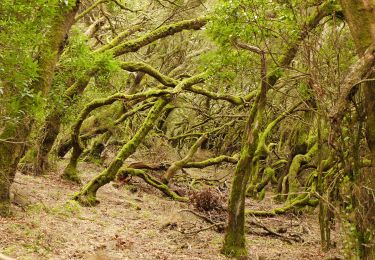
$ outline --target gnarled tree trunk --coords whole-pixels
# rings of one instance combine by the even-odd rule
[[[366,119],[366,137],[373,165],[369,168],[364,170],[355,178],[355,184],[361,187],[368,187],[368,189],[360,188],[355,195],[356,204],[361,206],[355,213],[360,215],[355,217],[356,222],[355,224],[358,234],[358,242],[356,250],[360,259],[375,259],[375,202],[374,198],[375,182],[375,91],[373,82],[365,82],[363,87]],[[365,52],[370,46],[375,44],[375,0],[341,0],[343,11],[357,49],[357,53],[360,57],[364,56]],[[375,73],[371,73],[368,77],[375,78]]]
[[[10,210],[10,197],[9,195],[10,187],[14,179],[18,163],[24,152],[26,142],[30,133],[33,122],[33,116],[30,109],[33,102],[23,102],[20,109],[24,112],[15,123],[7,122],[0,133],[0,215],[5,216],[9,214]],[[66,40],[67,34],[73,23],[75,15],[78,9],[79,0],[77,0],[73,6],[56,7],[59,9],[47,36],[48,41],[40,48],[42,51],[38,57],[39,69],[39,75],[38,79],[31,83],[31,87],[36,93],[40,92],[45,95],[48,93],[53,78],[55,66]]]

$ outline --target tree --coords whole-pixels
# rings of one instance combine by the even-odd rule
[[[15,175],[18,163],[24,153],[25,146],[35,117],[35,112],[41,106],[37,104],[48,93],[54,73],[56,62],[64,47],[66,36],[73,22],[75,14],[78,8],[79,1],[69,4],[62,3],[58,1],[50,1],[46,3],[39,1],[35,4],[41,8],[42,16],[38,15],[34,6],[29,3],[21,1],[16,4],[11,1],[5,1],[0,5],[5,18],[2,23],[5,28],[3,38],[3,44],[6,51],[2,57],[6,70],[2,71],[5,76],[2,81],[2,98],[7,104],[2,116],[6,119],[2,123],[0,135],[0,151],[1,155],[0,164],[1,171],[0,178],[0,215],[9,215],[9,191]],[[35,42],[28,42],[27,37],[33,38],[33,33],[37,33]],[[53,25],[49,28],[42,28],[39,24],[49,24]],[[24,60],[18,60],[19,51],[24,54]],[[18,73],[18,67],[25,68]],[[41,37],[46,37],[46,41],[42,41]],[[32,53],[37,47],[38,53]],[[5,34],[13,35],[10,39]],[[7,21],[8,16],[12,22]]]
[[[343,220],[348,241],[347,258],[374,258],[374,160],[375,148],[373,75],[375,27],[374,2],[369,0],[281,1],[245,0],[221,1],[140,1],[124,4],[118,0],[81,1],[38,1],[34,2],[5,0],[0,6],[0,45],[4,50],[0,55],[0,100],[4,105],[0,109],[0,215],[8,215],[10,206],[9,191],[19,165],[38,175],[49,171],[50,155],[70,157],[61,175],[64,179],[82,184],[77,165],[83,160],[101,164],[103,169],[74,195],[74,199],[86,207],[98,204],[97,193],[101,187],[113,181],[137,177],[176,201],[190,202],[189,198],[173,189],[180,172],[187,178],[185,168],[201,168],[227,163],[235,165],[228,200],[228,217],[222,251],[227,256],[246,257],[246,227],[250,216],[270,217],[290,212],[301,213],[307,207],[318,207],[322,249],[327,250],[331,247],[331,229],[335,219]],[[145,161],[127,164],[127,160],[140,150],[152,149],[156,142],[161,142],[181,157],[172,161],[153,163]],[[248,199],[262,200],[270,191],[282,205],[267,211],[257,211],[245,206]],[[116,153],[107,166],[102,164],[102,152],[109,148]],[[210,150],[210,156],[201,160],[195,159],[198,149]],[[148,170],[165,171],[158,176]]]
[[[364,187],[368,187],[368,189],[363,189],[354,195],[357,218],[354,224],[358,232],[357,243],[358,256],[362,259],[371,259],[375,257],[375,251],[374,240],[375,228],[373,216],[371,216],[375,209],[375,201],[373,198],[373,191],[375,187],[375,176],[373,170],[375,159],[374,155],[375,153],[375,96],[374,85],[371,80],[374,75],[372,71],[374,64],[374,48],[375,34],[374,30],[375,22],[375,15],[374,11],[375,3],[372,1],[360,1],[342,0],[341,5],[352,36],[356,47],[357,55],[361,58],[357,63],[357,68],[346,80],[351,83],[343,94],[344,101],[350,99],[349,95],[353,95],[353,93],[347,93],[353,91],[354,86],[357,86],[362,79],[371,79],[363,83],[365,120],[366,139],[372,163],[372,167],[357,173],[353,180],[356,185]],[[339,128],[345,112],[348,107],[348,102],[344,103],[337,103],[342,106],[338,109],[331,115],[333,121],[334,127]]]
[[[281,56],[280,60],[276,65],[277,69],[267,74],[265,52],[256,47],[241,43],[236,45],[243,48],[262,55],[262,71],[260,79],[261,85],[258,95],[253,104],[246,127],[245,134],[242,143],[242,147],[240,159],[237,165],[232,185],[231,194],[229,202],[229,213],[228,226],[222,251],[228,255],[239,256],[243,256],[247,254],[245,246],[244,228],[245,224],[245,196],[248,189],[249,180],[254,180],[254,185],[258,181],[256,177],[257,171],[257,161],[255,158],[260,155],[262,149],[265,144],[259,144],[259,142],[264,140],[259,139],[262,125],[262,119],[265,112],[265,108],[267,89],[274,87],[286,67],[290,66],[298,52],[300,43],[308,36],[308,34],[318,26],[321,20],[327,16],[331,15],[337,10],[337,6],[334,2],[326,1],[303,22],[302,30],[296,35],[292,35],[293,39],[286,48],[285,53]],[[228,33],[233,33],[242,38],[248,37],[248,31],[253,32],[259,30],[263,33],[261,29],[249,28],[242,28],[241,32],[236,26],[243,26],[240,18],[235,16],[234,21],[233,29]],[[252,4],[239,1],[232,7],[233,3],[229,4],[231,10],[237,11],[247,5],[251,8]],[[269,13],[264,12],[258,22],[254,22],[254,27],[259,26],[257,23],[267,23]],[[251,20],[247,15],[246,9],[243,14],[245,18]],[[285,16],[291,15],[284,8]],[[254,5],[255,8],[260,8],[260,3]],[[228,12],[227,7],[225,4],[225,12]],[[253,41],[260,41],[255,37]],[[262,148],[257,151],[258,146]],[[278,4],[274,4],[281,9]],[[233,34],[228,35],[233,38]],[[221,42],[224,40],[219,38]]]

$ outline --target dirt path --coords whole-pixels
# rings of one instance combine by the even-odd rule
[[[68,199],[80,188],[59,179],[56,172],[44,177],[34,177],[18,174],[14,185],[15,197],[14,216],[8,219],[0,218],[0,253],[19,259],[206,259],[226,259],[219,253],[223,234],[210,230],[191,235],[182,234],[181,231],[190,231],[208,226],[203,221],[188,212],[180,212],[193,206],[172,201],[160,194],[141,185],[127,186],[116,188],[112,185],[108,185],[99,191],[98,197],[101,202],[97,207],[91,208],[82,207]],[[338,256],[337,249],[324,254],[319,248],[319,231],[316,215],[311,215],[302,217],[288,216],[259,220],[263,224],[275,230],[282,228],[292,233],[300,234],[305,242],[289,244],[277,238],[261,235],[248,235],[249,251],[254,259],[341,259],[332,257]],[[99,167],[81,162],[80,167],[84,181],[100,171]],[[249,204],[263,208],[271,207],[269,199],[259,204],[250,201]],[[263,231],[254,227],[253,233]]]

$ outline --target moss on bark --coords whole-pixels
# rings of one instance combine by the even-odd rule
[[[223,155],[216,157],[197,162],[189,162],[184,165],[183,168],[198,168],[200,169],[215,165],[220,164],[225,162],[229,163],[234,164],[238,163],[238,158],[224,155]]]
[[[41,132],[38,137],[36,151],[36,157],[34,163],[34,171],[35,175],[41,175],[45,173],[49,166],[49,162],[48,157],[50,151],[56,139],[60,129],[60,119],[63,114],[57,113],[50,113],[46,119],[45,124],[41,130]]]
[[[239,160],[237,164],[231,189],[228,208],[228,223],[221,252],[227,256],[242,257],[247,255],[245,240],[245,197],[247,184],[248,184],[252,168],[252,160],[256,149],[259,136],[259,129],[260,127],[259,116],[263,111],[261,106],[259,106],[261,99],[265,99],[267,89],[262,89],[258,94],[251,110],[250,111],[248,120],[246,125],[245,134]]]
[[[317,151],[318,149],[318,145],[316,142],[309,150],[305,155],[301,155],[301,154],[295,156],[290,166],[289,171],[287,176],[289,185],[288,191],[288,195],[287,200],[291,200],[296,197],[298,192],[299,186],[299,182],[297,178],[297,175],[300,169],[302,163],[306,163],[310,162]]]
[[[192,146],[184,158],[176,162],[171,165],[163,176],[162,179],[164,183],[168,183],[169,182],[171,178],[173,178],[177,171],[181,170],[192,158],[197,151],[198,149],[207,138],[207,134],[205,134],[198,138],[198,139]]]
[[[136,39],[120,43],[121,37],[116,39],[107,46],[104,46],[102,50],[99,49],[98,52],[108,51],[108,55],[119,56],[129,52],[134,52],[143,47],[157,40],[177,33],[187,29],[197,30],[204,26],[207,22],[207,18],[197,18],[197,19],[182,21],[174,24],[163,26],[150,33]],[[61,121],[61,115],[63,112],[61,108],[53,111],[47,116],[47,120],[44,124],[45,128],[40,136],[42,136],[38,145],[38,151],[43,151],[40,158],[36,163],[37,166],[41,165],[43,167],[47,165],[46,160],[57,135],[54,133],[55,129],[60,129]],[[94,76],[99,70],[98,68],[94,68],[89,71],[81,78],[75,81],[64,93],[65,97],[64,103],[67,104],[71,103],[72,99],[76,96],[82,93],[87,86],[92,76]],[[70,22],[60,28],[69,29],[74,19],[75,14],[78,9],[78,4],[77,8],[73,8],[74,12],[72,11],[72,16],[67,16],[66,20]],[[48,118],[57,118],[57,120],[48,120]],[[43,140],[47,140],[48,136],[48,143],[43,143]],[[50,75],[48,78],[53,79]],[[47,127],[49,126],[53,126],[53,128]],[[60,29],[58,32],[63,32]],[[55,35],[60,35],[59,33]]]
[[[136,149],[143,140],[150,130],[153,128],[154,124],[159,117],[164,108],[170,100],[162,96],[155,104],[148,114],[147,118],[145,120],[142,125],[132,139],[127,142],[122,148],[114,160],[110,163],[109,167],[100,174],[91,180],[79,193],[74,196],[74,199],[86,206],[92,206],[97,204],[96,193],[99,188],[104,185],[115,179],[118,171],[122,165],[125,159],[135,152]]]
[[[307,194],[303,194],[298,196],[294,199],[293,200],[286,203],[284,207],[277,208],[270,211],[246,211],[246,214],[249,215],[259,216],[266,217],[273,217],[277,215],[281,215],[291,211],[291,210],[303,208],[303,207],[308,206],[314,207],[318,205],[318,200],[313,200],[310,193]]]
[[[206,24],[208,20],[206,17],[202,17],[194,19],[183,21],[168,25],[163,26],[143,36],[120,44],[110,50],[115,57],[122,55],[129,52],[134,52],[138,50],[142,47],[147,45],[159,39],[175,34],[184,30],[198,30],[202,28]]]
[[[128,175],[135,176],[142,178],[145,182],[161,191],[166,195],[174,200],[178,201],[187,202],[189,199],[185,197],[182,197],[177,194],[173,191],[165,184],[156,179],[149,175],[143,170],[137,169],[127,168],[124,168],[120,169],[117,175],[119,176],[123,175],[128,176]]]
[[[32,112],[33,102],[23,101],[19,107],[19,111],[23,111],[17,119],[17,123],[6,122],[2,128],[0,134],[0,215],[8,215],[10,210],[10,198],[9,194],[10,188],[15,176],[18,163],[24,154],[26,141],[29,136],[33,122],[33,116]],[[40,93],[44,96],[47,94],[50,88],[56,64],[59,57],[64,47],[65,39],[70,28],[73,23],[74,15],[78,9],[79,1],[75,1],[73,6],[62,8],[58,5],[53,23],[47,32],[46,39],[42,46],[38,46],[40,50],[38,58],[38,77],[30,85],[30,89],[36,93]]]
[[[83,148],[81,147],[74,147],[73,150],[71,157],[68,164],[65,168],[62,175],[61,174],[61,178],[78,183],[80,184],[81,182],[79,177],[78,174],[77,166],[79,158],[83,151]]]
[[[164,95],[157,100],[149,112],[145,120],[132,139],[127,142],[122,148],[114,160],[110,163],[109,167],[100,174],[94,178],[87,184],[83,188],[80,192],[75,195],[74,199],[80,202],[81,204],[89,206],[97,204],[96,195],[97,190],[104,185],[115,179],[117,173],[125,160],[132,154],[133,154],[152,128],[153,128],[158,119],[161,115],[165,106],[171,101],[171,95],[165,95],[171,93],[177,96],[184,88],[204,81],[206,74],[202,73],[186,79],[178,84],[172,92],[168,91],[163,93],[160,92],[156,95]],[[143,93],[131,95],[132,97],[141,95],[141,97],[146,98],[154,95],[146,95]],[[156,93],[152,91],[148,93]],[[124,95],[128,97],[130,95]]]
[[[233,256],[243,256],[246,251],[244,240],[244,204],[246,188],[251,173],[254,169],[252,162],[259,138],[259,129],[262,119],[262,115],[266,100],[267,88],[274,86],[282,74],[275,70],[272,74],[266,75],[266,65],[264,54],[262,56],[262,70],[261,74],[266,76],[262,76],[262,86],[254,102],[254,105],[249,117],[245,132],[247,137],[243,141],[243,146],[241,152],[241,157],[237,165],[230,196],[228,211],[229,211],[228,226],[226,232],[222,251],[226,254],[232,251],[239,254]],[[281,58],[279,63],[282,68],[289,66],[296,55],[299,47],[300,42],[304,40],[313,29],[318,25],[323,18],[333,13],[337,5],[331,1],[326,1],[308,19],[307,25],[303,28],[295,41],[291,45]]]

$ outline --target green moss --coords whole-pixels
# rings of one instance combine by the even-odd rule
[[[115,179],[117,174],[123,163],[125,159],[135,152],[136,149],[143,140],[144,138],[152,128],[154,124],[159,117],[164,107],[168,104],[169,100],[165,98],[160,98],[153,106],[144,122],[133,138],[126,143],[122,148],[114,160],[110,163],[109,167],[100,174],[91,180],[74,198],[76,200],[86,206],[92,206],[97,204],[98,202],[96,199],[96,193],[99,188],[104,185]]]
[[[237,259],[241,257],[244,257],[242,258],[246,259],[245,257],[247,256],[247,252],[246,248],[243,247],[231,246],[226,247],[226,246],[222,248],[221,253],[227,256],[228,257],[236,257]]]
[[[297,179],[297,175],[299,171],[302,164],[303,163],[307,163],[311,161],[313,157],[316,153],[318,149],[318,143],[315,143],[305,155],[299,154],[294,157],[290,166],[288,174],[289,188],[288,200],[290,200],[296,197],[296,195],[298,192],[299,185],[299,181]]]
[[[11,205],[10,201],[0,201],[0,216],[5,217],[9,216],[11,215],[10,206]]]
[[[62,175],[61,176],[62,179],[68,180],[76,183],[81,184],[81,181],[79,177],[78,176],[78,171],[76,167],[77,166],[70,163],[69,163],[64,170]]]
[[[293,200],[288,202],[287,202],[284,207],[277,208],[270,211],[246,211],[246,215],[254,216],[271,217],[275,217],[273,216],[284,214],[291,211],[292,210],[296,210],[301,209],[306,206],[311,206],[315,207],[317,205],[317,201],[313,200],[311,200],[311,195],[309,194],[303,194],[298,196]]]
[[[157,40],[182,31],[190,29],[191,30],[198,30],[206,24],[208,19],[205,16],[200,18],[183,21],[168,25],[163,26],[141,37],[131,40],[125,42],[115,47],[110,50],[114,55],[116,57],[124,54],[130,52],[134,52],[142,47],[151,43]]]
[[[189,200],[188,198],[180,196],[173,191],[165,184],[156,179],[149,175],[144,171],[139,169],[123,168],[118,173],[118,175],[122,176],[120,175],[129,176],[127,175],[136,176],[142,178],[145,182],[161,191],[166,195],[174,200],[179,201],[185,202]]]
[[[65,203],[66,204],[61,205],[51,208],[51,213],[64,217],[70,217],[79,215],[81,211],[80,205],[75,201],[74,200],[70,200]]]
[[[100,202],[100,201],[96,199],[96,194],[90,193],[90,191],[84,191],[86,192],[81,192],[74,195],[73,198],[75,200],[81,205],[86,207],[90,207],[98,205]]]
[[[244,237],[240,238],[240,240],[238,240],[238,236],[235,234],[228,234],[225,238],[223,246],[221,250],[221,253],[229,257],[237,257],[235,258],[242,257],[246,257],[248,253],[246,249],[246,242]]]
[[[167,170],[163,177],[162,176],[163,182],[167,183],[169,182],[171,178],[173,178],[177,171],[181,170],[191,159],[205,140],[207,140],[208,136],[207,134],[203,134],[191,147],[185,157],[178,161],[173,163]]]

